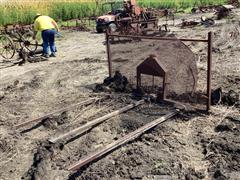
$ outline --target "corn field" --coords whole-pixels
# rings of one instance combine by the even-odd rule
[[[108,7],[103,8],[102,4],[108,0],[40,0],[0,0],[0,25],[13,24],[17,23],[26,24],[32,24],[34,16],[38,13],[51,16],[58,21],[63,21],[85,17],[93,16],[97,16],[105,13],[110,10]],[[226,0],[138,0],[139,6],[143,7],[166,8],[170,8],[183,9],[190,8],[196,6],[202,5],[223,4]],[[122,0],[116,0],[120,2]]]

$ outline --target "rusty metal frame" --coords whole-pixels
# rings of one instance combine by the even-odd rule
[[[115,37],[130,38],[134,38],[154,40],[160,40],[165,41],[163,40],[172,41],[177,41],[179,40],[183,42],[200,42],[205,43],[208,45],[207,56],[207,95],[206,110],[209,111],[210,111],[211,107],[211,88],[212,70],[212,49],[213,37],[213,33],[211,32],[208,33],[208,39],[198,39],[182,38],[178,38],[180,39],[166,37],[148,36],[141,36],[127,35],[111,34],[108,32],[106,32],[106,41],[107,53],[108,61],[109,77],[112,77],[112,64],[110,46],[110,39]]]
[[[125,28],[125,30],[129,30],[131,29],[135,31],[134,33],[140,35],[141,31],[140,25],[141,23],[146,24],[148,25],[153,24],[154,27],[158,28],[157,22],[158,20],[157,18],[153,18],[146,20],[148,21],[144,20],[136,20],[129,17],[131,19],[125,20],[124,18],[119,20],[116,20],[116,23],[120,32],[120,34],[127,35],[121,32],[124,30]],[[123,22],[127,22],[128,24],[128,26],[121,26],[123,25],[119,24]],[[136,25],[136,27],[135,28],[131,25]]]

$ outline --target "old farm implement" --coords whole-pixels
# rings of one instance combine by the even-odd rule
[[[168,26],[168,20],[172,18],[174,22],[174,14],[167,9],[157,10],[159,9],[145,8],[139,7],[135,0],[129,0],[122,2],[117,2],[113,1],[113,2],[104,3],[104,6],[111,5],[111,10],[108,14],[101,16],[96,19],[96,31],[100,33],[107,30],[110,32],[115,32],[119,34],[130,35],[138,34],[139,35],[147,34],[148,31],[169,31]],[[160,17],[166,17],[166,23],[159,26],[158,23]]]
[[[38,43],[37,41],[32,39],[33,32],[31,31],[31,27],[25,26],[6,26],[1,30],[0,37],[0,57],[1,55],[4,59],[9,60],[13,58],[17,52],[22,59],[23,54],[26,53],[30,53],[34,54],[38,47]]]

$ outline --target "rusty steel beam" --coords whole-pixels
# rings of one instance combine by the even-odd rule
[[[66,133],[60,135],[60,136],[52,138],[49,139],[49,142],[54,143],[55,143],[60,140],[67,138],[72,138],[87,131],[92,128],[101,123],[113,117],[129,110],[144,103],[144,100],[140,100],[135,103],[128,105],[120,109],[110,113],[101,117],[91,121],[87,123],[82,126],[76,128]]]
[[[67,169],[67,170],[72,171],[76,171],[82,167],[86,165],[95,160],[97,160],[108,153],[125,144],[129,142],[130,141],[132,141],[140,136],[149,130],[153,128],[171,118],[177,114],[178,112],[179,111],[175,110],[153,121],[130,133],[116,141],[108,145],[103,149],[92,154],[80,160],[74,164],[69,166]]]
[[[208,54],[207,69],[207,98],[208,96],[207,103],[207,111],[209,111],[211,106],[211,80],[212,76],[211,72],[212,64],[212,42],[213,44],[212,39],[212,32],[209,32],[208,35]]]
[[[158,20],[156,19],[150,19],[146,21],[142,20],[136,21],[130,21],[131,24],[142,23],[150,23],[155,22]],[[120,21],[116,21],[118,22],[122,22],[122,20],[118,20]]]
[[[206,42],[207,44],[208,40],[209,39],[205,40],[207,39],[196,39],[180,38],[174,38],[160,37],[154,36],[156,37],[146,36],[139,36],[127,35],[111,34],[107,34],[108,37],[117,37],[132,38],[146,39],[153,40],[164,40],[175,41],[179,40],[182,41],[197,42]]]
[[[106,34],[106,41],[107,55],[108,63],[109,73],[109,77],[112,77],[112,68],[111,53],[110,48],[109,33],[107,29]]]
[[[28,125],[35,122],[38,122],[48,117],[53,115],[54,114],[61,113],[65,111],[69,110],[78,106],[86,105],[90,104],[95,101],[100,99],[93,98],[88,100],[87,100],[74,105],[69,106],[55,111],[47,114],[38,118],[27,121],[22,123],[15,126],[13,126],[17,129]]]

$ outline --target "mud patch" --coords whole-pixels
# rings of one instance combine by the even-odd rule
[[[60,114],[61,115],[55,116],[53,115],[47,118],[42,121],[43,126],[50,129],[57,129],[58,127],[59,126],[69,122],[69,120],[67,112],[64,112]]]
[[[236,123],[232,121],[227,120],[215,127],[215,131],[219,132],[218,133],[212,140],[208,139],[203,140],[200,142],[204,142],[205,146],[205,150],[203,153],[205,154],[205,158],[211,162],[211,165],[208,169],[209,173],[213,178],[218,179],[237,179],[239,174],[240,173],[235,173],[240,171],[240,138],[239,140],[240,132],[240,127],[239,123]]]
[[[132,88],[130,84],[129,83],[128,79],[118,71],[116,71],[114,76],[106,78],[102,84],[97,84],[94,90],[94,92],[131,92],[132,90]]]
[[[7,140],[3,139],[0,139],[0,152],[2,153],[11,151],[12,148],[10,144]]]
[[[226,105],[231,106],[235,105],[240,106],[240,102],[239,95],[238,93],[232,90],[231,90],[227,93],[223,94],[222,101],[222,103]]]
[[[5,136],[7,137],[0,137],[0,162],[2,163],[6,163],[10,161],[10,160],[18,154],[18,151],[16,145],[16,141],[12,141],[11,138],[13,137],[9,136]]]
[[[218,88],[212,92],[211,95],[211,99],[212,99],[211,101],[212,105],[221,104],[219,103],[229,106],[233,106],[240,107],[240,98],[239,93],[238,93],[233,90],[231,90],[226,93],[227,92],[222,92],[222,89],[220,88]]]
[[[121,129],[123,129],[128,132],[129,132],[133,131],[142,126],[146,123],[144,123],[144,120],[143,120],[138,117],[134,117],[130,115],[126,114],[122,114],[124,115],[121,115],[121,121],[120,125]]]
[[[57,151],[57,149],[46,142],[41,142],[38,144],[38,148],[33,158],[33,163],[29,169],[29,170],[20,178],[25,180],[40,179],[46,179],[51,180],[60,179],[64,179],[64,176],[63,171],[58,169],[53,163],[52,159]],[[66,179],[66,174],[65,177]],[[56,172],[57,170],[57,174]]]
[[[28,88],[30,88],[34,89],[39,88],[41,83],[40,79],[36,76],[34,76],[33,79],[32,78],[30,82],[24,82],[22,88],[21,86],[21,90]]]

